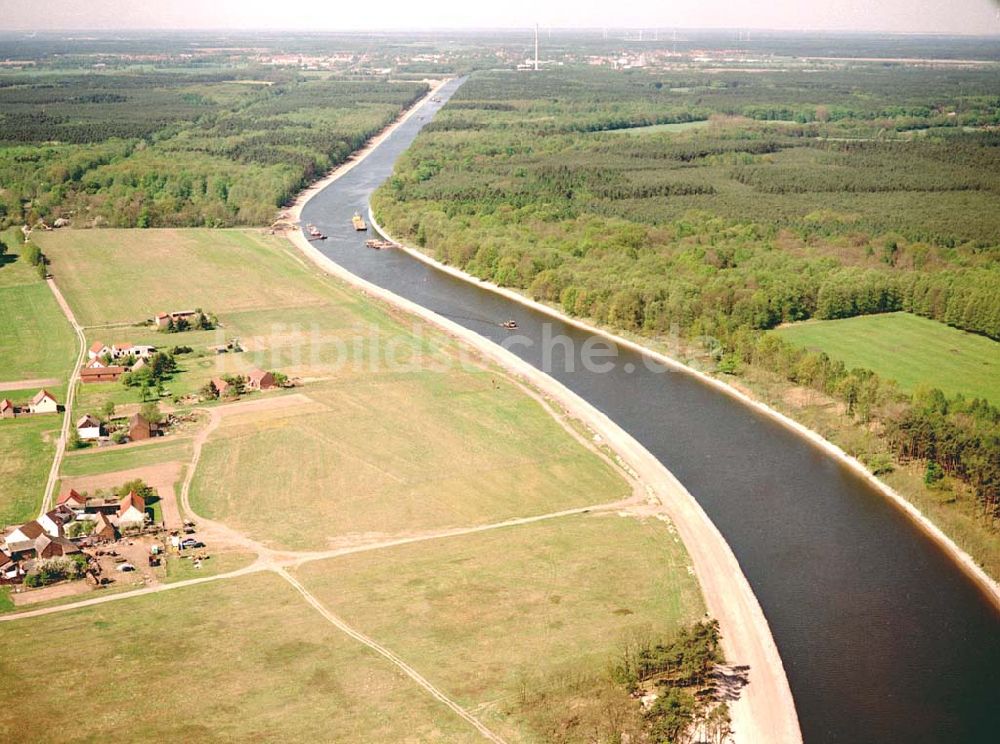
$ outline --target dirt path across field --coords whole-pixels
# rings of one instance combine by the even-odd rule
[[[37,378],[31,379],[15,381],[0,382],[0,391],[35,390],[47,387],[52,387],[61,384],[60,378]]]
[[[70,430],[72,423],[72,411],[80,371],[86,358],[86,342],[83,330],[77,321],[75,315],[52,278],[48,278],[46,281],[58,304],[73,328],[78,340],[78,354],[76,362],[68,383],[66,400],[64,406],[64,417],[60,435],[56,443],[56,451],[50,470],[42,500],[39,517],[51,509],[55,487],[65,452]]]

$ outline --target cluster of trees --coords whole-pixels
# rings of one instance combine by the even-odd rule
[[[169,379],[178,368],[177,362],[169,352],[157,352],[151,355],[146,365],[123,374],[121,380],[125,387],[140,389],[141,397],[143,401],[153,397],[157,398],[163,395],[163,383]]]
[[[15,86],[0,87],[0,222],[0,226],[63,216],[75,218],[77,225],[128,227],[268,224],[277,210],[310,181],[339,164],[427,89],[424,84],[290,78],[288,74],[262,71],[263,82],[237,83],[242,73],[227,75],[140,73],[113,75],[72,75],[54,82],[48,77],[22,77]]]
[[[65,580],[79,578],[85,574],[87,566],[87,556],[79,555],[55,557],[36,561],[34,570],[25,576],[24,583],[27,587],[35,588]]]
[[[711,676],[717,665],[724,661],[719,644],[720,636],[717,620],[699,622],[680,630],[674,638],[657,642],[638,642],[626,644],[621,657],[612,670],[612,678],[634,696],[653,689],[657,697],[644,713],[648,736],[654,741],[670,744],[689,742],[696,729],[708,734],[713,742],[725,742],[731,733],[727,706],[715,703]]]

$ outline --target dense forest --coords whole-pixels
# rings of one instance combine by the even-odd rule
[[[180,73],[146,72],[12,75],[0,78],[0,226],[68,218],[77,226],[221,226],[270,223],[277,209],[309,182],[341,162],[427,89],[423,83],[360,82],[297,77],[289,71],[256,71],[252,72]]]
[[[902,460],[918,458],[974,486],[990,519],[1000,516],[1000,415],[993,401],[944,400],[936,390],[910,399],[868,371],[845,369],[822,354],[792,348],[765,332],[781,323],[904,310],[1000,340],[1000,130],[1000,79],[990,71],[873,65],[812,72],[725,73],[565,70],[523,75],[502,72],[476,73],[400,160],[393,178],[375,195],[375,212],[391,231],[418,244],[445,262],[603,324],[648,335],[676,334],[711,348],[723,372],[737,373],[742,365],[756,365],[841,399],[854,420],[878,430]]]

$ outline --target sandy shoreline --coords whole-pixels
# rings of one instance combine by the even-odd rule
[[[818,433],[768,405],[717,378],[692,368],[673,358],[613,333],[564,314],[553,308],[526,297],[518,292],[480,279],[457,268],[444,264],[416,249],[394,240],[401,249],[417,259],[451,275],[484,288],[585,331],[611,340],[617,345],[640,353],[662,364],[694,376],[722,392],[763,413],[801,436],[863,477],[909,517],[926,534],[939,545],[977,585],[995,606],[1000,610],[1000,584],[986,573],[967,552],[962,549],[912,503],[869,471],[865,465]],[[377,222],[369,210],[369,220],[387,238],[392,238]]]
[[[724,651],[732,663],[750,665],[750,680],[739,700],[730,705],[736,742],[788,742],[792,744],[802,741],[796,710],[782,662],[762,610],[725,539],[687,490],[652,454],[604,414],[549,376],[478,334],[354,275],[325,256],[297,230],[286,234],[293,244],[322,269],[366,293],[437,326],[532,385],[598,433],[638,476],[650,494],[663,504],[691,558],[709,613],[721,623]],[[303,193],[293,205],[295,220],[309,199],[356,164],[419,107],[418,103],[352,160]]]

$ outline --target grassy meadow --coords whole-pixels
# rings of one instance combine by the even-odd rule
[[[832,358],[842,361],[848,368],[857,367],[870,369],[883,378],[895,380],[903,391],[911,392],[919,385],[937,387],[949,396],[961,393],[967,398],[983,397],[995,404],[1000,404],[1000,343],[987,338],[953,328],[938,322],[906,313],[889,313],[828,321],[812,321],[787,325],[773,331],[785,340],[802,347],[824,351]]]
[[[366,742],[473,741],[475,731],[431,698],[392,665],[332,627],[286,583],[272,574],[260,574],[31,619],[0,624],[0,671],[5,679],[19,682],[0,689],[0,733],[10,740],[46,741],[53,731],[67,731],[77,741],[196,740],[203,741],[330,740]],[[52,684],[53,671],[66,669],[68,648],[72,647],[72,668],[86,675],[86,684]]]
[[[300,581],[333,612],[403,657],[464,707],[477,709],[486,722],[513,741],[550,741],[542,732],[576,715],[584,719],[592,716],[598,690],[623,641],[636,636],[661,637],[700,617],[705,610],[683,546],[665,522],[597,514],[577,516],[310,563],[297,570]],[[541,709],[529,702],[542,691],[546,694]]]
[[[422,371],[404,375],[340,375],[334,383],[303,387],[302,391],[321,404],[316,411],[276,418],[243,417],[221,427],[206,443],[192,489],[192,507],[200,514],[226,522],[260,540],[290,549],[324,548],[337,538],[367,534],[392,534],[490,522],[626,498],[630,485],[610,466],[571,437],[538,403],[504,379],[495,388],[491,374],[482,371],[441,373]]]
[[[33,517],[39,508],[55,449],[55,441],[62,423],[61,415],[48,414],[22,417],[11,420],[0,420],[0,526],[19,523]]]
[[[32,272],[24,283],[8,283],[3,281],[8,271],[16,276],[10,276],[12,281],[23,273],[16,270],[23,265],[21,261],[0,265],[0,382],[45,378],[68,378],[75,361],[76,343],[72,328],[60,309],[48,286]]]
[[[303,298],[314,292],[317,280],[304,270],[285,239],[254,230],[158,229],[150,230],[60,230],[37,236],[37,242],[51,262],[51,271],[82,326],[112,323],[137,323],[162,311],[201,308],[208,312],[223,313],[265,308],[274,309],[308,304]],[[313,305],[323,302],[314,298]]]

